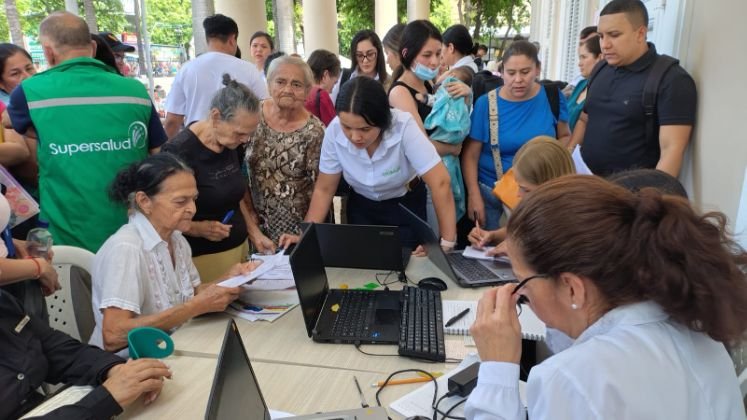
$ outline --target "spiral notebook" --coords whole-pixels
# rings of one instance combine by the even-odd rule
[[[470,335],[469,327],[475,322],[477,310],[477,301],[442,300],[444,323],[467,308],[470,309],[468,313],[458,321],[449,327],[444,327],[445,334],[454,335],[462,335],[466,336]],[[545,325],[533,312],[528,305],[523,305],[519,319],[522,330],[522,338],[537,341],[545,341],[546,329]]]

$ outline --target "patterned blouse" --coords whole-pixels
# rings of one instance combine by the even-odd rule
[[[303,127],[292,132],[279,132],[268,126],[262,112],[259,125],[247,144],[246,159],[249,176],[249,185],[255,209],[260,220],[260,229],[268,237],[276,243],[282,233],[300,233],[299,224],[305,216],[308,210],[318,171],[321,148],[325,127],[319,119],[311,115]]]

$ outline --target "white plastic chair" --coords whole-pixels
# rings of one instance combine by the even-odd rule
[[[90,337],[93,326],[93,318],[90,281],[81,281],[71,282],[73,267],[77,267],[90,275],[93,263],[94,254],[87,250],[71,246],[57,245],[52,247],[54,254],[52,263],[58,275],[58,279],[62,288],[52,295],[45,298],[49,315],[49,323],[52,328],[63,332],[85,343]]]

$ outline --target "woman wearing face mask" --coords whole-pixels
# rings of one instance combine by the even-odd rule
[[[579,57],[578,64],[580,72],[584,79],[576,85],[568,100],[569,118],[569,127],[572,132],[584,106],[587,92],[588,79],[594,67],[602,58],[601,54],[600,41],[599,36],[593,36],[586,39],[579,47]]]
[[[223,74],[224,87],[213,97],[207,118],[189,125],[162,147],[162,151],[176,155],[195,171],[198,191],[197,210],[188,230],[183,232],[192,250],[193,261],[203,282],[212,282],[234,264],[245,261],[249,251],[248,243],[247,222],[240,208],[240,203],[248,192],[244,176],[241,171],[241,157],[236,149],[247,142],[259,124],[259,101],[249,88],[231,79],[229,75]]]
[[[384,53],[381,40],[375,32],[371,30],[361,30],[355,34],[351,42],[350,49],[352,68],[342,70],[341,75],[334,87],[331,94],[332,103],[334,103],[341,88],[347,81],[358,76],[367,76],[383,84],[387,83],[389,76],[386,70],[386,65]]]
[[[511,168],[515,153],[527,142],[535,137],[543,135],[557,138],[563,144],[567,144],[570,135],[565,97],[558,92],[559,110],[557,119],[551,108],[545,88],[537,82],[540,70],[540,65],[536,46],[527,41],[515,41],[505,51],[503,57],[503,73],[504,85],[496,90],[496,107],[498,119],[497,144],[493,144],[491,140],[489,95],[484,95],[477,100],[472,114],[470,134],[464,145],[462,160],[463,176],[468,193],[467,214],[474,222],[475,214],[482,229],[494,230],[499,227],[499,221],[503,210],[501,202],[494,195],[492,191],[495,184],[498,180],[498,173],[505,173]],[[500,163],[495,161],[494,156],[499,156]]]

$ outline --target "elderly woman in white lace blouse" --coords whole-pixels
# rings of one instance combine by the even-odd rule
[[[199,275],[191,260],[191,249],[181,232],[189,227],[196,208],[197,186],[192,170],[176,157],[166,152],[149,157],[121,171],[114,180],[110,192],[112,199],[126,203],[131,207],[130,221],[107,240],[96,255],[92,272],[93,293],[92,297],[96,326],[89,342],[109,351],[116,351],[127,347],[127,333],[135,327],[150,326],[165,330],[172,330],[193,317],[204,313],[222,311],[239,295],[239,288],[227,288],[213,284],[201,285]],[[223,278],[251,271],[255,266],[251,263],[235,265]]]

